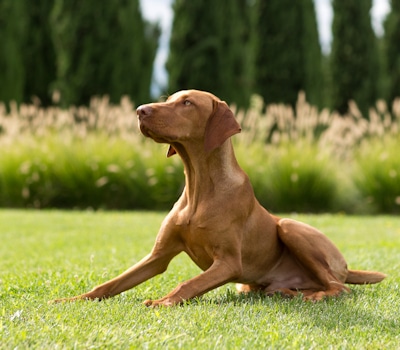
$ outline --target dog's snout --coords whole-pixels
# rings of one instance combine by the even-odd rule
[[[153,109],[150,105],[142,105],[138,107],[136,111],[139,118],[143,118],[146,117],[151,116]]]

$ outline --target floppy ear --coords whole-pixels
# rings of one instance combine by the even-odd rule
[[[168,158],[174,155],[175,153],[176,155],[176,150],[170,145],[168,149],[167,156]]]
[[[207,121],[204,138],[204,144],[205,150],[208,154],[223,144],[227,139],[235,134],[239,133],[241,130],[240,126],[234,117],[233,113],[225,102],[221,101],[214,101],[214,109],[212,114]]]

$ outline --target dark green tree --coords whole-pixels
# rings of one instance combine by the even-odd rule
[[[323,82],[321,54],[314,5],[312,0],[272,0],[268,1],[258,0],[257,7],[256,36],[257,40],[256,49],[256,90],[264,99],[266,103],[279,102],[295,105],[300,90],[305,90],[308,101],[314,104],[321,105],[322,97],[321,90]]]
[[[223,0],[219,1],[207,0],[174,0],[174,16],[170,44],[170,50],[167,65],[169,75],[168,94],[183,89],[193,88],[212,92],[228,102],[234,102],[243,107],[247,105],[251,96],[252,73],[252,30],[251,15],[252,3],[246,0]]]
[[[387,93],[388,102],[391,103],[393,99],[400,96],[400,0],[391,0],[391,11],[385,21],[384,25],[385,29],[384,42],[384,50],[386,58],[387,80],[388,80]]]
[[[17,102],[22,102],[24,98],[24,91],[26,70],[24,65],[25,45],[27,34],[28,18],[25,1],[11,0],[0,0],[0,41],[1,45],[0,62],[0,101],[7,102],[13,100]]]
[[[53,40],[56,54],[57,78],[52,87],[60,92],[62,105],[89,103],[91,96],[108,94],[112,102],[117,102],[122,95],[129,95],[137,104],[149,101],[152,70],[159,37],[159,27],[144,21],[141,15],[138,0],[117,0],[109,2],[101,1],[86,1],[72,0],[68,1],[56,0],[51,15],[51,24]]]
[[[370,13],[372,2],[371,0],[333,0],[333,7],[334,15],[332,29],[333,39],[331,57],[332,89],[332,107],[340,113],[346,113],[348,109],[348,104],[349,100],[355,100],[363,114],[366,116],[368,111],[368,107],[374,104],[378,96],[377,91],[379,72],[377,45],[376,38],[372,28]]]
[[[48,105],[52,103],[50,87],[56,76],[55,53],[51,38],[51,30],[49,20],[50,13],[54,2],[53,0],[42,0],[40,1],[26,1],[25,8],[29,19],[28,20],[27,30],[23,53],[24,53],[23,63],[25,71],[24,98],[24,102],[30,102],[33,96],[38,97],[42,105]],[[20,2],[20,0],[15,0],[15,2]]]

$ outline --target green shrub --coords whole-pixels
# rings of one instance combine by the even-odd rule
[[[288,143],[283,144],[279,147],[270,147],[268,151],[269,155],[264,158],[264,164],[255,168],[257,172],[255,173],[249,168],[248,172],[253,180],[254,187],[258,198],[261,204],[274,211],[281,211],[288,212],[292,211],[307,212],[324,212],[334,210],[337,203],[337,179],[334,164],[334,162],[321,152],[317,146],[308,143],[292,145]]]
[[[101,134],[90,134],[84,139],[61,139],[52,134],[42,139],[27,138],[3,148],[0,163],[0,206],[7,207],[63,208],[146,209],[168,209],[177,199],[184,186],[183,167],[179,157],[166,158],[165,153],[167,148],[156,144],[150,140],[142,140],[141,144],[131,142],[123,139],[111,138]],[[309,144],[299,147],[288,144],[284,147],[263,147],[256,145],[249,147],[240,144],[235,147],[239,163],[249,175],[257,197],[262,204],[271,210],[280,211],[320,212],[333,210],[338,196],[336,192],[336,176],[332,161],[315,146]]]
[[[180,167],[176,161],[168,161],[163,153],[158,155],[153,143],[143,142],[141,146],[122,139],[110,138],[100,134],[92,134],[83,139],[64,140],[49,135],[41,140],[33,139],[25,139],[3,148],[0,163],[0,206],[9,207],[28,207],[43,208],[47,207],[68,208],[103,208],[108,209],[149,208],[166,209],[177,198],[182,187],[183,178]]]
[[[364,202],[372,211],[382,213],[389,213],[396,214],[400,213],[400,158],[399,154],[400,146],[400,141],[398,138],[386,136],[381,139],[370,140],[362,145],[356,155],[357,170],[354,174],[354,181],[355,185],[361,194]]]

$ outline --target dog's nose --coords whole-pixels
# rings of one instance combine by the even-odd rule
[[[136,111],[137,111],[137,116],[138,114],[139,119],[142,118],[146,117],[151,116],[153,109],[151,106],[147,105],[142,105],[138,107]]]

